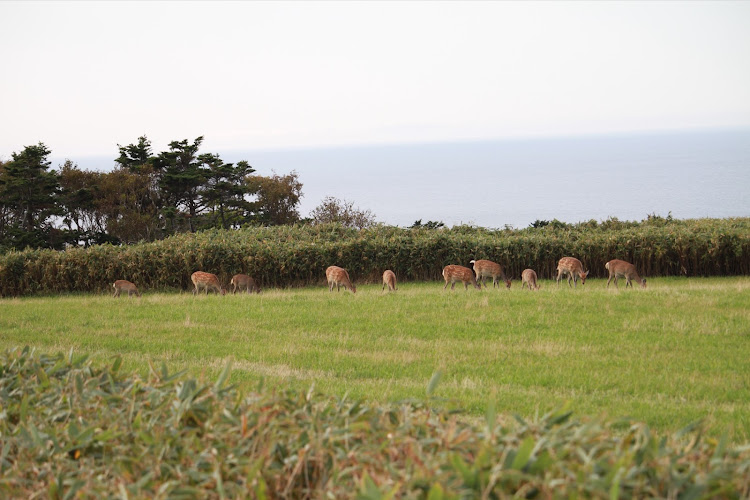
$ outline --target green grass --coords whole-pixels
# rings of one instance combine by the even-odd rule
[[[380,286],[359,285],[357,294],[329,292],[325,287],[266,291],[260,295],[194,297],[190,294],[146,294],[140,299],[77,295],[0,300],[0,348],[29,345],[45,352],[85,352],[103,362],[120,353],[126,367],[146,372],[148,362],[166,363],[170,370],[188,369],[193,375],[217,376],[228,357],[233,359],[232,382],[254,386],[261,377],[272,383],[305,387],[314,382],[317,390],[330,394],[351,396],[377,402],[424,397],[428,380],[437,369],[444,374],[435,394],[480,417],[493,397],[499,412],[535,415],[569,402],[578,415],[635,418],[663,431],[673,431],[702,418],[713,435],[727,434],[734,442],[750,441],[750,277],[735,278],[666,278],[649,280],[649,289],[606,289],[604,280],[592,280],[574,290],[543,281],[539,292],[522,291],[516,282],[511,290],[443,290],[442,283],[403,283],[396,294],[381,293]]]

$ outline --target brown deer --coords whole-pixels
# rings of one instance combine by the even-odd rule
[[[529,291],[539,289],[537,282],[537,275],[535,271],[531,269],[525,269],[522,273],[522,289],[528,284]]]
[[[194,285],[193,295],[199,294],[201,288],[204,288],[207,296],[210,289],[222,295],[226,295],[226,290],[221,287],[218,277],[214,274],[199,271],[195,271],[191,276],[191,280]]]
[[[245,290],[249,294],[253,292],[260,294],[261,288],[256,284],[252,277],[244,274],[237,274],[232,277],[230,283],[233,287],[232,294],[234,294],[239,290]]]
[[[485,278],[488,277],[492,277],[494,289],[496,285],[501,288],[497,278],[501,278],[505,282],[506,288],[511,289],[511,279],[507,278],[501,265],[488,260],[471,260],[477,281],[486,287]]]
[[[558,263],[557,272],[558,272],[556,280],[558,287],[562,276],[567,274],[568,278],[568,283],[570,287],[574,287],[570,283],[572,278],[576,287],[579,276],[583,285],[585,285],[585,281],[590,271],[583,271],[583,265],[578,259],[571,257],[563,257]]]
[[[470,269],[466,267],[458,265],[448,265],[443,270],[442,274],[445,280],[444,291],[447,287],[449,282],[451,283],[451,290],[453,290],[456,281],[460,281],[464,283],[466,289],[468,289],[468,284],[470,283],[477,289],[481,290],[481,286],[477,283],[474,272]]]
[[[125,280],[116,280],[113,285],[114,291],[113,297],[119,297],[122,291],[127,291],[129,298],[134,294],[140,298],[141,295],[135,284],[129,281]]]
[[[383,284],[382,289],[383,291],[387,285],[389,291],[396,291],[396,277],[394,272],[390,270],[386,270],[383,274]]]
[[[640,284],[642,288],[646,288],[646,279],[642,279],[637,272],[634,265],[622,260],[614,259],[606,263],[605,267],[609,272],[609,278],[607,282],[607,288],[609,287],[610,281],[614,278],[615,286],[618,287],[617,281],[619,277],[624,277],[626,280],[626,289],[629,284],[633,288],[632,280],[634,280]]]
[[[326,269],[326,277],[331,293],[335,284],[337,291],[340,291],[340,285],[347,289],[351,290],[352,293],[356,293],[356,286],[352,284],[347,271],[341,267],[335,266],[331,266]]]

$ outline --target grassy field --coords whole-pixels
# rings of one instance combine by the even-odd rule
[[[726,434],[735,442],[750,441],[750,277],[733,278],[655,278],[646,290],[606,290],[604,280],[592,280],[574,290],[543,281],[539,292],[522,291],[516,282],[511,290],[443,290],[442,283],[404,283],[394,295],[381,292],[380,286],[360,286],[356,295],[347,292],[331,293],[324,287],[266,291],[260,295],[194,297],[190,294],[146,294],[140,299],[77,295],[0,300],[0,348],[28,345],[46,352],[84,352],[103,362],[120,353],[126,366],[146,372],[149,360],[157,366],[165,362],[170,370],[188,369],[193,375],[217,376],[228,358],[234,359],[232,381],[250,387],[262,377],[268,382],[308,387],[312,382],[320,392],[385,402],[409,398],[424,398],[427,382],[437,369],[444,374],[435,394],[479,417],[493,397],[499,412],[532,415],[569,403],[577,415],[635,418],[663,431],[674,430],[702,418],[713,435]]]

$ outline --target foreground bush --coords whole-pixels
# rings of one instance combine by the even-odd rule
[[[735,447],[702,439],[700,430],[686,430],[670,438],[654,436],[644,424],[612,424],[571,419],[569,413],[554,412],[528,422],[518,417],[512,425],[499,425],[493,411],[488,409],[487,424],[470,424],[453,414],[410,402],[388,408],[371,407],[358,402],[278,389],[261,389],[247,395],[225,386],[229,365],[214,384],[152,369],[147,380],[121,372],[119,359],[100,370],[81,358],[41,355],[26,349],[0,353],[0,497],[98,498],[103,497],[206,498],[392,498],[544,498],[573,497],[598,498],[747,498],[750,493],[750,447]]]
[[[594,277],[608,277],[604,265],[609,259],[618,258],[634,263],[643,277],[687,275],[691,276],[750,275],[750,218],[683,220],[651,218],[641,223],[625,223],[614,220],[569,225],[557,222],[542,227],[519,230],[493,230],[463,226],[446,229],[407,229],[384,226],[362,230],[348,229],[338,225],[258,227],[234,231],[211,231],[195,234],[183,234],[160,241],[121,247],[106,245],[56,252],[47,249],[0,254],[0,296],[40,293],[110,291],[114,280],[125,279],[135,282],[141,290],[191,289],[190,276],[197,269],[217,274],[226,286],[234,273],[250,274],[264,287],[282,287],[325,283],[324,270],[333,264],[346,268],[355,282],[379,282],[385,268],[393,270],[400,281],[442,280],[441,271],[448,264],[470,265],[469,260],[484,258],[502,263],[510,275],[518,279],[525,268],[535,269],[540,279],[554,278],[557,261],[565,255],[578,257]]]

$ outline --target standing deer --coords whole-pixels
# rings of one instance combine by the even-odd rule
[[[572,277],[576,287],[579,276],[583,285],[585,285],[585,280],[589,273],[589,271],[584,272],[582,264],[578,259],[571,257],[563,257],[558,264],[557,270],[558,272],[556,280],[559,288],[560,281],[563,275],[568,274],[568,283],[570,287],[574,287],[570,283]]]
[[[116,280],[113,285],[114,291],[113,297],[119,297],[122,291],[127,291],[129,299],[133,294],[139,297],[141,296],[135,284],[129,281],[125,280]]]
[[[531,269],[525,269],[522,273],[522,289],[528,284],[529,291],[539,289],[537,282],[537,275],[535,271]]]
[[[501,265],[488,260],[471,260],[476,276],[477,281],[484,285],[486,288],[485,277],[492,277],[494,289],[497,284],[497,288],[501,288],[497,278],[501,278],[505,282],[506,288],[511,289],[511,279],[507,278]]]
[[[453,290],[456,281],[460,281],[464,283],[466,289],[468,289],[468,284],[470,283],[477,289],[481,290],[481,286],[477,282],[473,271],[466,267],[458,265],[448,265],[443,270],[442,274],[445,280],[444,291],[447,287],[449,282],[451,283],[451,290]]]
[[[387,285],[389,291],[396,291],[396,277],[394,272],[390,270],[386,270],[383,274],[383,285],[382,289],[383,291]]]
[[[249,294],[254,291],[259,294],[262,290],[260,288],[250,276],[243,274],[237,274],[232,277],[230,283],[233,287],[232,294],[235,294],[239,290],[245,290]]]
[[[222,295],[226,295],[226,290],[221,287],[218,277],[214,274],[199,271],[195,271],[191,276],[191,280],[194,285],[193,295],[199,294],[201,288],[205,289],[206,296],[210,289]]]
[[[614,278],[615,287],[618,287],[617,281],[619,277],[624,277],[626,280],[626,289],[629,284],[633,288],[632,280],[634,280],[640,284],[642,288],[646,288],[646,279],[642,279],[637,272],[634,265],[622,260],[614,259],[606,263],[605,267],[609,272],[609,278],[607,282],[607,288],[609,287],[610,281]]]
[[[352,284],[347,271],[341,267],[335,266],[331,266],[326,269],[326,277],[331,293],[335,284],[338,292],[340,286],[344,286],[345,289],[349,289],[352,293],[356,293],[356,286]]]

